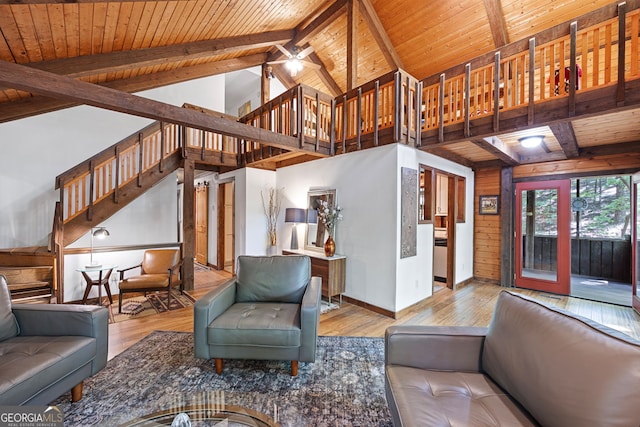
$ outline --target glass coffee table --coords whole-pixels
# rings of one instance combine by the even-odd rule
[[[223,410],[213,411],[205,406],[191,406],[183,408],[177,413],[172,409],[156,412],[133,420],[122,425],[123,427],[128,426],[153,426],[166,425],[175,427],[204,426],[245,427],[249,426],[256,427],[280,427],[280,425],[267,415],[245,408],[238,406],[229,405]]]
[[[180,398],[166,405],[165,409],[161,409],[120,424],[121,427],[158,426],[189,427],[211,426],[230,427],[281,427],[281,424],[268,415],[259,411],[235,404],[229,404],[225,399],[224,392],[213,392],[213,399],[209,393],[203,398],[199,396],[193,396],[189,399]],[[274,413],[277,418],[277,408],[274,408]]]

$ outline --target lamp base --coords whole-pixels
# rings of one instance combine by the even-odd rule
[[[299,249],[298,248],[297,226],[298,225],[294,223],[292,230],[292,234],[291,238],[290,249],[295,250]]]
[[[85,268],[90,269],[98,269],[102,267],[102,264],[88,264],[90,265],[86,265]]]

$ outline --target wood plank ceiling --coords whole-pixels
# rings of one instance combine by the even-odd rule
[[[610,0],[577,1],[573,0],[326,0],[218,0],[126,1],[0,0],[0,59],[131,93],[201,77],[240,69],[283,58],[273,44],[282,44],[289,48],[311,46],[316,50],[308,59],[323,66],[317,71],[305,68],[293,80],[279,64],[273,70],[287,84],[303,83],[330,94],[336,95],[397,68],[402,68],[421,80],[503,46],[610,4]],[[525,163],[566,158],[562,139],[575,134],[574,148],[583,149],[612,144],[624,144],[637,149],[640,131],[639,109],[601,116],[575,120],[569,129],[556,126],[534,130],[546,137],[546,150],[522,153],[517,140],[522,134],[502,135],[491,144],[515,151]],[[71,106],[71,101],[53,99],[8,87],[0,87],[0,123]],[[444,148],[451,157],[473,164],[500,159],[487,144],[467,140]]]

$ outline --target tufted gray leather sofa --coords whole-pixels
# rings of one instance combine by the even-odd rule
[[[82,395],[82,383],[84,379],[96,373],[106,365],[108,349],[108,311],[105,307],[59,304],[11,304],[10,295],[5,277],[0,274],[0,405],[46,405],[61,395],[71,390],[72,401],[78,401]]]
[[[215,359],[216,371],[222,373],[222,359],[291,360],[291,375],[297,375],[298,361],[313,362],[315,358],[321,299],[321,278],[311,276],[310,258],[306,256],[239,256],[237,264],[237,277],[224,285],[209,292],[194,304],[194,341],[196,358]]]
[[[621,427],[640,426],[640,343],[624,335],[589,320],[518,295],[503,291],[499,296],[489,328],[420,326],[397,326],[388,328],[385,338],[386,394],[395,426],[478,426]]]

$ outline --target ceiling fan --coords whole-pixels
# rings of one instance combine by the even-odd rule
[[[296,46],[293,47],[292,52],[290,52],[281,45],[277,44],[275,45],[288,59],[267,62],[267,64],[284,64],[289,71],[292,77],[296,76],[298,72],[302,70],[304,65],[314,69],[319,69],[322,67],[315,63],[303,59],[314,51],[314,47],[309,46],[304,49],[300,50],[300,48]]]

